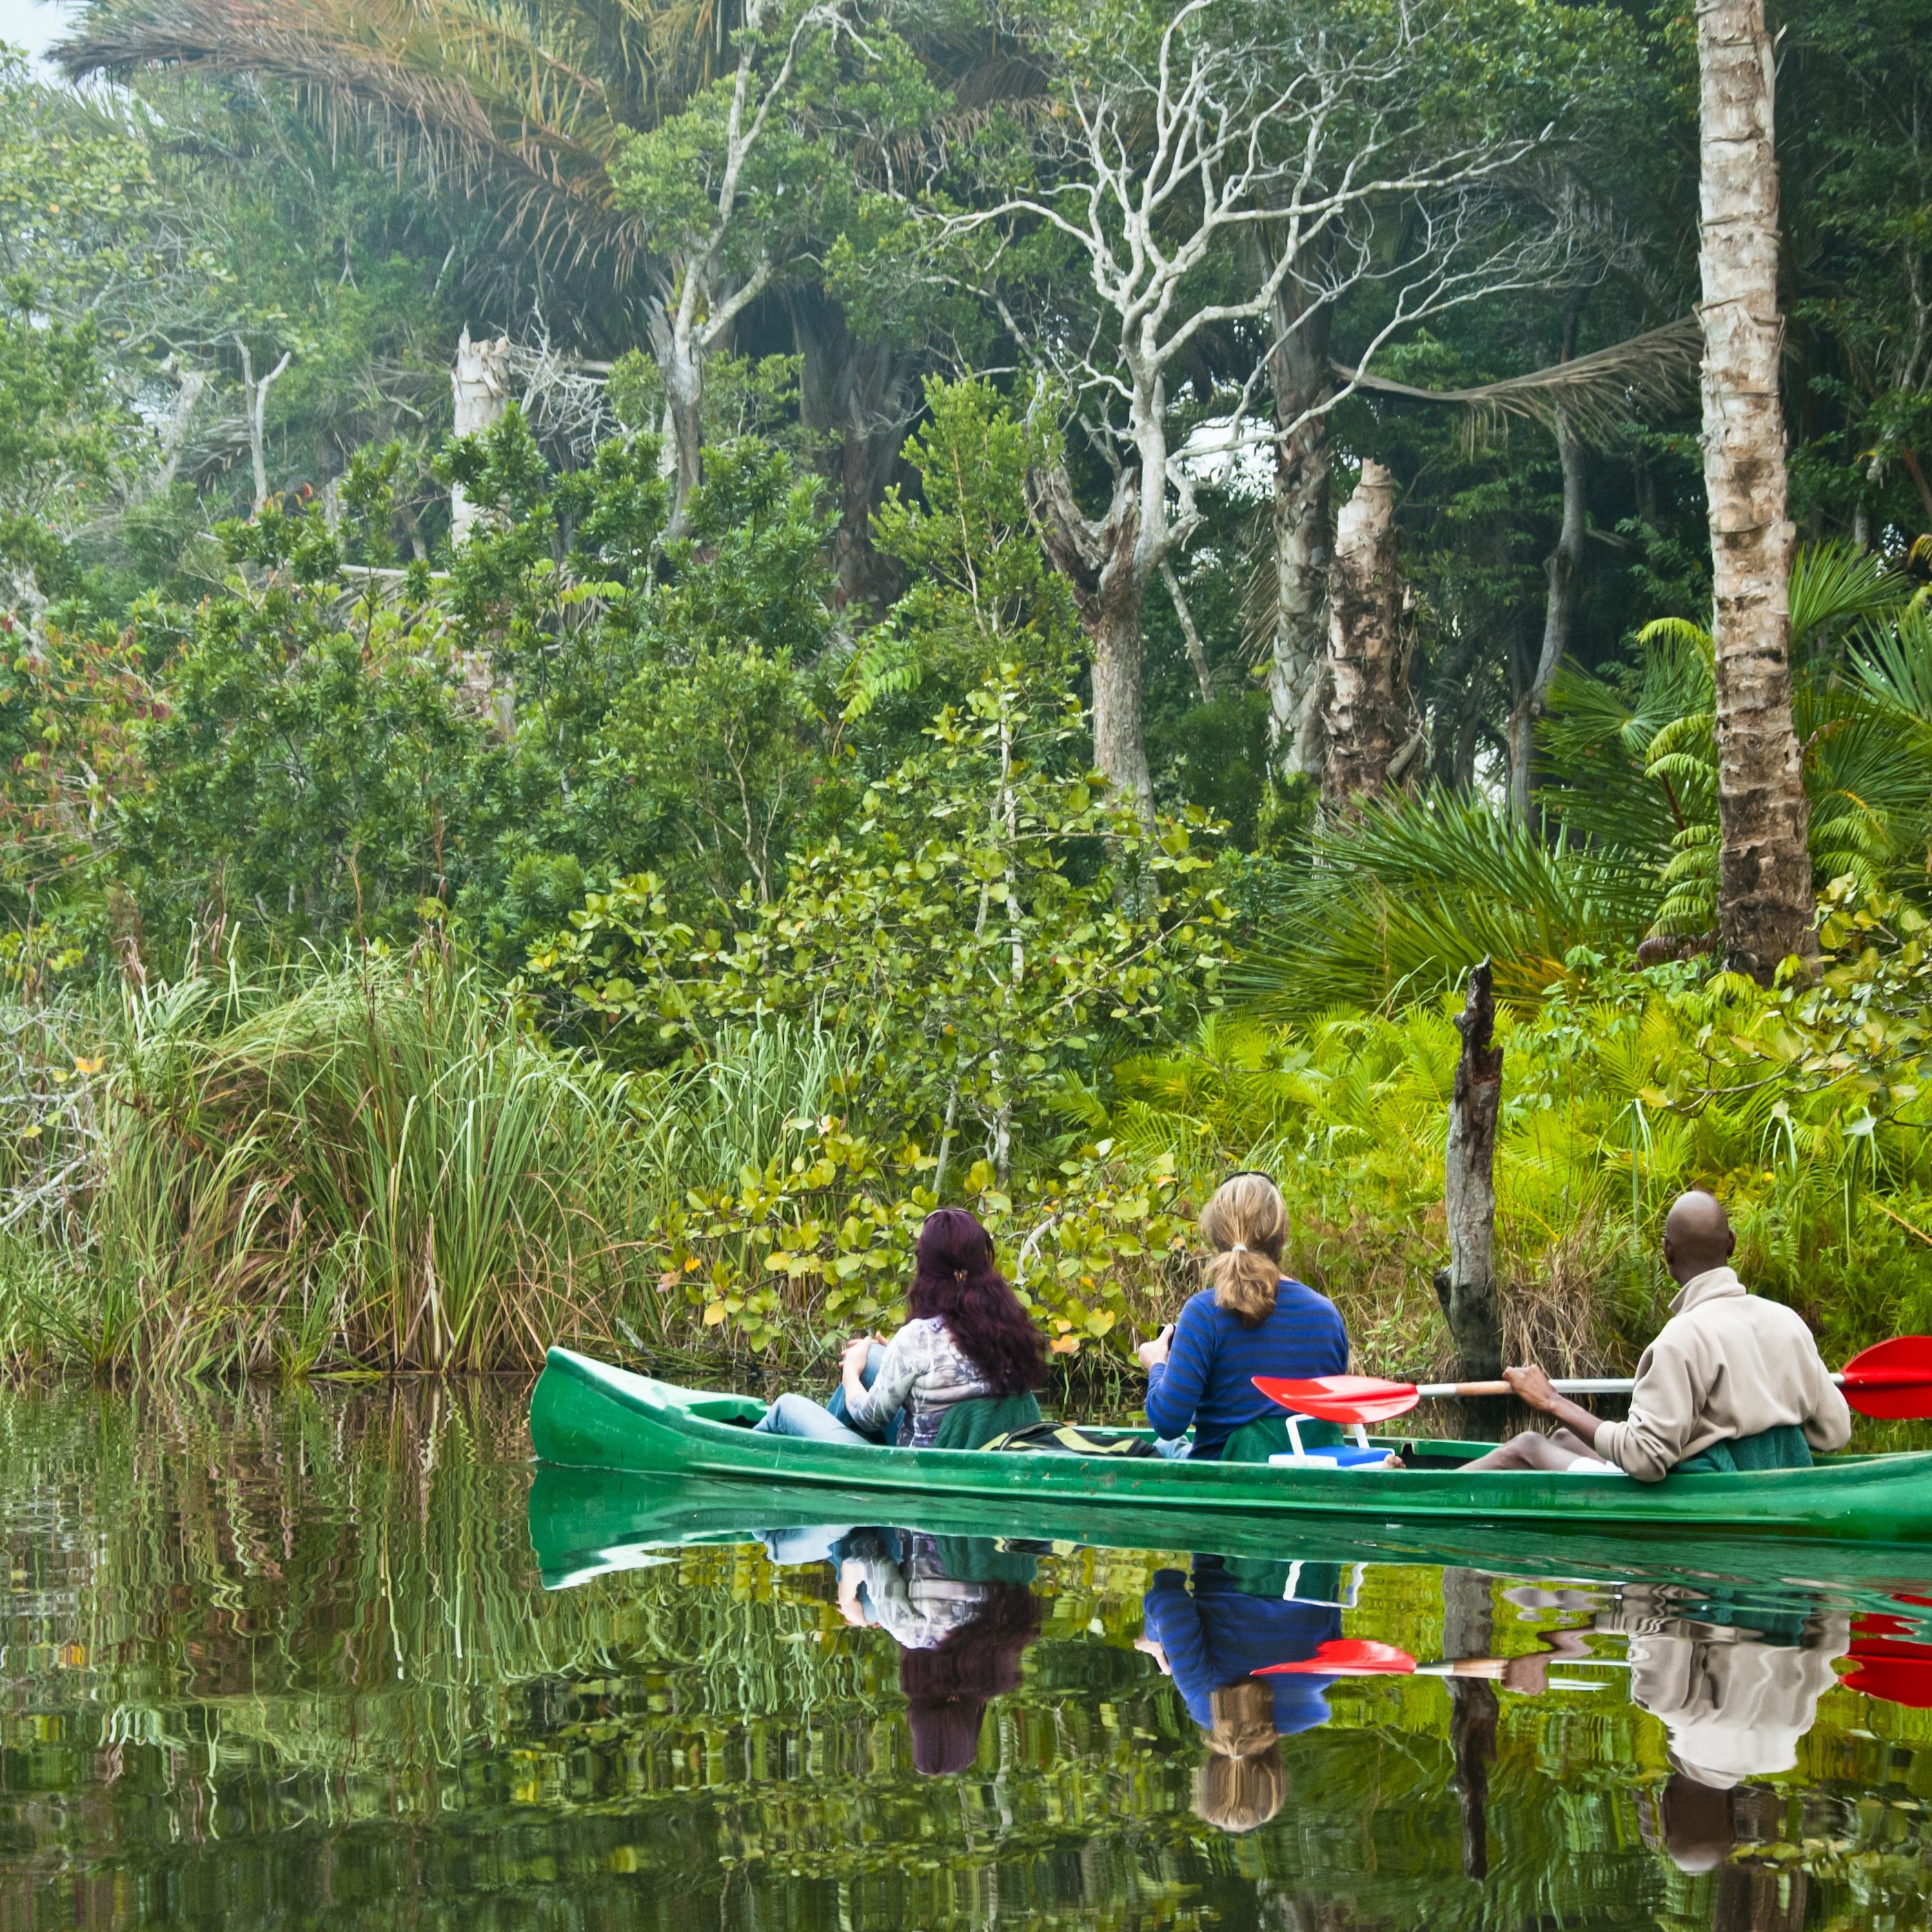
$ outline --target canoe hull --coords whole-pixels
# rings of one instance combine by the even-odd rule
[[[933,1496],[1077,1501],[1085,1510],[1175,1511],[1177,1536],[1198,1541],[1180,1518],[1258,1513],[1414,1527],[1437,1522],[1616,1527],[1620,1532],[1705,1528],[1895,1544],[1932,1543],[1932,1454],[1826,1458],[1811,1469],[1687,1476],[1646,1485],[1624,1477],[1413,1469],[1288,1468],[1250,1464],[861,1448],[754,1433],[742,1425],[763,1412],[750,1398],[683,1389],[554,1348],[532,1396],[530,1425],[537,1457],[566,1467],[833,1489],[883,1498]]]

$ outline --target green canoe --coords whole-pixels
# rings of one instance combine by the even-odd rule
[[[1619,1588],[1634,1582],[1668,1585],[1688,1598],[1720,1590],[1743,1605],[1804,1617],[1826,1600],[1848,1614],[1875,1611],[1918,1621],[1932,1599],[1932,1546],[1866,1540],[1786,1540],[1718,1528],[1618,1528],[1588,1520],[1500,1524],[1467,1518],[1411,1526],[1331,1516],[1304,1516],[1266,1507],[1224,1511],[1199,1522],[1157,1504],[1118,1504],[1096,1510],[1077,1496],[977,1497],[941,1492],[891,1496],[853,1489],[686,1475],[671,1478],[544,1464],[536,1468],[526,1503],[531,1543],[545,1588],[568,1588],[600,1575],[662,1563],[688,1546],[744,1546],[796,1528],[880,1524],[938,1537],[997,1540],[1002,1546],[1206,1552],[1238,1562],[1293,1562],[1357,1571],[1386,1564],[1468,1567],[1496,1576]]]
[[[678,1388],[554,1348],[531,1397],[533,1448],[541,1461],[571,1467],[836,1489],[884,1498],[933,1496],[1076,1500],[1084,1510],[1173,1511],[1174,1536],[1198,1544],[1202,1517],[1264,1514],[1394,1527],[1448,1523],[1776,1532],[1832,1540],[1916,1544],[1932,1541],[1932,1454],[1829,1456],[1808,1469],[1673,1476],[1653,1485],[1618,1476],[1466,1472],[1458,1464],[1488,1445],[1425,1440],[1414,1444],[1412,1467],[1358,1469],[845,1446],[751,1432],[764,1406],[749,1397]],[[1382,1438],[1388,1448],[1405,1447],[1406,1438]]]

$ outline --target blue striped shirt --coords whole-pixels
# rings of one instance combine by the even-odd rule
[[[1162,1437],[1178,1437],[1192,1426],[1196,1456],[1218,1457],[1228,1436],[1250,1421],[1282,1412],[1252,1386],[1256,1375],[1296,1378],[1347,1372],[1349,1341],[1340,1312],[1328,1298],[1294,1280],[1285,1278],[1279,1284],[1274,1312],[1257,1327],[1247,1327],[1235,1314],[1216,1306],[1211,1290],[1191,1296],[1178,1318],[1167,1363],[1151,1370],[1145,1407],[1150,1424]]]

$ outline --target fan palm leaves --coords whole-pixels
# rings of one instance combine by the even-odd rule
[[[1260,1011],[1283,1018],[1361,999],[1366,987],[1402,1004],[1438,993],[1484,956],[1494,959],[1499,997],[1531,1001],[1572,970],[1568,958],[1578,948],[1606,951],[1625,946],[1649,923],[1659,896],[1655,870],[1638,857],[1562,836],[1550,844],[1484,799],[1440,793],[1385,800],[1316,837],[1312,866],[1244,964],[1246,988]]]
[[[1884,559],[1832,544],[1800,552],[1790,581],[1794,721],[1803,748],[1814,868],[1820,880],[1850,874],[1869,890],[1893,882],[1900,863],[1924,852],[1932,794],[1926,755],[1932,724],[1932,627],[1902,610],[1907,589]],[[1714,928],[1719,850],[1712,652],[1709,634],[1683,619],[1662,619],[1638,634],[1642,664],[1634,680],[1602,678],[1567,666],[1553,693],[1542,750],[1558,781],[1546,799],[1568,830],[1598,845],[1646,856],[1658,868],[1664,890],[1652,923],[1659,933],[1698,935]]]

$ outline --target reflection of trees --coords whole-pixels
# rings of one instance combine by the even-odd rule
[[[561,1594],[538,1591],[524,1523],[523,1389],[385,1388],[161,1401],[75,1394],[0,1406],[0,1536],[13,1581],[0,1758],[12,1804],[0,1924],[67,1923],[86,1897],[90,1924],[118,1922],[112,1900],[134,1886],[184,1924],[304,1924],[332,1913],[469,1932],[502,1923],[898,1926],[1254,1924],[1289,1932],[1624,1927],[1664,1912],[1683,1928],[1762,1924],[1770,1877],[1810,1885],[1813,1910],[1924,1918],[1926,1825],[1918,1810],[1858,1802],[1865,1788],[1932,1780],[1932,1718],[1832,1693],[1796,1774],[1743,1798],[1748,1868],[1682,1880],[1642,1843],[1636,1794],[1664,1775],[1661,1731],[1619,1694],[1502,1699],[1486,1795],[1488,1879],[1466,1880],[1448,1699],[1423,1680],[1338,1684],[1329,1724],[1283,1742],[1288,1796],[1275,1824],[1237,1844],[1202,1828],[1188,1802],[1198,1737],[1170,1687],[1130,1648],[1156,1557],[1086,1551],[1043,1560],[1037,1588],[1048,1619],[1020,1688],[988,1713],[983,1775],[932,1782],[913,1774],[892,1646],[840,1624],[827,1573],[774,1570],[754,1547],[704,1547]],[[1438,1572],[1371,1572],[1358,1623],[1429,1654],[1442,1612]],[[1538,1634],[1507,1610],[1494,1618],[1496,1643],[1534,1648]]]

